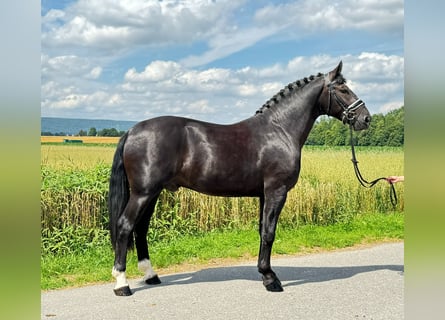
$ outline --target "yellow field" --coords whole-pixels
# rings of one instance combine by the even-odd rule
[[[81,170],[94,168],[98,164],[103,163],[111,166],[116,147],[105,145],[104,146],[96,145],[85,147],[84,144],[68,144],[54,145],[41,145],[41,164],[55,170],[66,168],[71,168]]]
[[[119,137],[105,137],[85,136],[41,136],[41,143],[46,143],[50,142],[55,143],[60,143],[64,142],[65,139],[72,140],[82,140],[84,144],[85,143],[117,143],[119,139]]]

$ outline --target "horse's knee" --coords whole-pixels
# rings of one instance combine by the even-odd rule
[[[275,234],[272,232],[262,232],[261,236],[262,242],[265,245],[272,245],[273,243],[275,238]]]

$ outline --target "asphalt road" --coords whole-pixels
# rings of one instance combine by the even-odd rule
[[[404,243],[378,244],[371,247],[301,256],[272,259],[272,266],[283,284],[284,292],[276,293],[267,292],[263,286],[254,262],[240,263],[239,265],[208,268],[193,272],[165,275],[160,274],[162,285],[148,286],[138,280],[129,281],[134,294],[129,297],[115,297],[113,291],[114,283],[72,289],[44,292],[41,296],[41,319],[90,319],[94,320],[107,319],[235,319],[247,320],[268,319],[375,319],[404,319]]]

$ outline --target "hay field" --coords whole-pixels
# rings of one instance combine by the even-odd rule
[[[119,138],[120,137],[107,137],[85,136],[41,136],[41,143],[63,143],[65,139],[72,140],[82,140],[84,144],[85,143],[96,143],[113,144],[118,142]]]

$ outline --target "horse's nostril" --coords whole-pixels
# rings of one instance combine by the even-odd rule
[[[371,121],[371,117],[369,116],[365,116],[364,120],[365,120],[366,123],[370,123]]]

